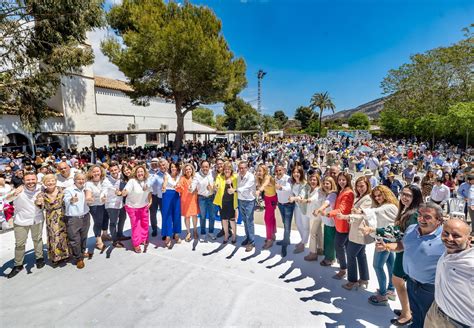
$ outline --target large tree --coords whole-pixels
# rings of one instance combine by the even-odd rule
[[[451,136],[457,133],[451,134],[449,121],[446,117],[450,107],[458,103],[474,101],[474,38],[469,29],[465,29],[465,38],[451,46],[435,48],[424,53],[411,55],[409,62],[389,71],[381,84],[383,91],[388,97],[385,103],[381,122],[385,133],[389,135],[418,136],[424,137],[429,136]],[[430,128],[439,117],[444,123],[438,129]],[[394,125],[398,125],[398,129],[394,129]]]
[[[108,38],[102,44],[102,50],[109,58],[130,80],[133,91],[129,94],[135,103],[146,105],[152,97],[161,97],[174,102],[177,121],[177,130],[174,146],[175,150],[181,146],[184,135],[184,116],[200,105],[226,101],[233,98],[246,84],[245,72],[246,67],[243,59],[235,59],[221,31],[221,22],[208,7],[193,5],[187,1],[182,5],[173,1],[165,2],[161,0],[124,0],[121,4],[113,7],[108,14],[108,22],[124,43],[115,38]]]
[[[258,119],[259,115],[256,109],[239,97],[237,97],[230,101],[226,102],[224,106],[225,120],[225,125],[228,130],[244,129],[241,127],[247,127],[243,130],[252,129],[258,129]],[[250,122],[242,122],[250,117],[251,118]],[[257,117],[257,122],[255,125],[255,117]]]
[[[296,109],[295,113],[294,118],[300,122],[301,124],[302,129],[305,129],[312,123],[310,122],[317,119],[317,113],[316,113],[309,107],[305,106],[301,106]]]
[[[349,117],[348,122],[349,127],[356,129],[366,130],[369,129],[370,125],[370,121],[367,115],[363,113],[357,112],[356,112]]]
[[[277,110],[276,112],[275,110],[273,117],[275,120],[279,128],[281,129],[285,124],[288,120],[288,118],[286,114],[281,110]]]
[[[38,129],[42,119],[48,116],[50,112],[47,108],[46,101],[56,93],[60,83],[61,76],[79,70],[83,66],[92,64],[94,59],[91,47],[84,45],[86,38],[86,32],[94,28],[102,26],[105,22],[102,6],[103,0],[2,0],[0,7],[0,114],[12,114],[19,115],[24,127],[31,131]]]
[[[314,110],[317,108],[319,109],[319,134],[321,134],[322,121],[323,111],[327,109],[331,110],[334,114],[335,106],[331,98],[328,93],[329,92],[325,92],[323,93],[316,93],[312,96],[310,106],[311,109]]]

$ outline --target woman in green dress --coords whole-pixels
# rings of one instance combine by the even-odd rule
[[[42,181],[45,188],[43,193],[39,197],[45,211],[45,217],[48,240],[48,256],[54,265],[58,265],[59,262],[69,259],[70,254],[69,251],[67,233],[67,228],[64,219],[63,192],[60,188],[56,186],[56,178],[53,174],[49,174],[44,176]]]

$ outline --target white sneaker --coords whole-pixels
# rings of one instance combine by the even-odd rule
[[[212,240],[216,240],[216,236],[212,233],[208,233],[208,237]]]
[[[201,242],[205,242],[206,240],[206,235],[204,234],[200,234],[199,241]]]

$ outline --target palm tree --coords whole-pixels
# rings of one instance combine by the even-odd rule
[[[318,107],[320,112],[319,117],[319,136],[321,136],[322,116],[324,110],[326,109],[330,109],[334,114],[335,106],[334,104],[327,91],[323,93],[316,93],[312,96],[310,106],[314,111]]]

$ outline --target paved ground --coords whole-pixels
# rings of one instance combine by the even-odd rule
[[[347,291],[339,286],[345,282],[331,279],[338,267],[323,268],[316,262],[305,262],[302,254],[295,255],[291,253],[283,260],[279,254],[280,249],[275,247],[270,250],[260,251],[264,241],[264,226],[256,225],[257,247],[256,252],[246,253],[243,248],[212,242],[199,243],[195,242],[179,244],[171,250],[163,248],[162,240],[153,238],[148,253],[136,254],[129,250],[117,249],[100,254],[96,251],[92,260],[87,260],[84,270],[78,270],[71,264],[58,268],[47,266],[40,270],[35,268],[31,242],[27,244],[27,268],[12,279],[0,278],[0,324],[5,327],[187,327],[192,326],[223,327],[388,327],[389,319],[393,317],[390,308],[399,308],[398,302],[390,302],[390,307],[375,307],[367,303],[367,299],[377,287],[375,275],[372,269],[369,290]],[[2,264],[0,275],[6,275],[10,270],[14,248],[14,237],[12,231],[0,235],[0,260]],[[297,232],[292,232],[292,243],[299,242]],[[372,258],[373,246],[368,246],[369,264]],[[238,234],[242,235],[243,227],[238,226]],[[282,237],[282,229],[278,229],[278,238]],[[89,240],[89,246],[94,246],[92,236]]]

